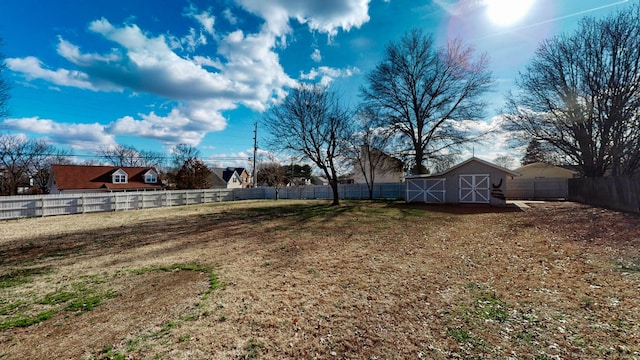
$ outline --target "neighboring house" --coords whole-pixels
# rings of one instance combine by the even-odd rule
[[[51,165],[51,174],[48,184],[50,194],[69,193],[104,192],[119,191],[134,191],[161,190],[163,187],[160,181],[157,170],[151,167],[126,167],[104,166],[69,165]]]
[[[569,195],[569,190],[568,179],[580,176],[580,172],[542,162],[536,162],[521,167],[514,170],[523,175],[517,179],[510,178],[507,183],[509,188],[507,195],[509,199],[514,199],[548,200],[551,199],[566,199]]]
[[[252,181],[251,177],[244,167],[242,168],[239,167],[235,168],[228,168],[230,169],[234,169],[239,176],[241,180],[241,187],[243,188],[247,188],[252,186]]]
[[[514,170],[521,174],[521,179],[542,178],[573,178],[579,176],[579,172],[565,168],[557,166],[542,162],[536,162],[534,163],[528,164],[517,169]]]
[[[236,168],[229,167],[225,168],[212,168],[212,178],[213,188],[224,188],[229,189],[240,188],[247,187],[243,185],[247,184],[248,187],[249,181],[248,176],[244,168]],[[240,173],[236,169],[243,169]],[[246,174],[244,179],[241,174]]]
[[[441,203],[481,203],[495,205],[506,205],[506,176],[519,176],[518,173],[481,159],[473,157],[463,162],[458,164],[443,172],[430,175],[423,175],[406,177],[407,191],[406,202]]]
[[[357,159],[354,163],[354,173],[353,177],[354,183],[363,184],[371,181],[372,177],[371,176],[370,163],[372,158],[375,165],[376,165],[373,171],[373,179],[374,183],[400,182],[404,181],[404,165],[402,161],[387,154],[377,149],[371,149],[370,153],[371,159],[369,158],[369,153],[365,151],[362,151],[362,166]],[[367,175],[365,180],[365,172],[362,171],[364,166]]]

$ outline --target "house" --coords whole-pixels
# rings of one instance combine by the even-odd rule
[[[481,159],[473,157],[463,162],[458,164],[443,172],[437,174],[412,176],[406,178],[407,187],[406,202],[443,203],[475,203],[497,205],[506,205],[506,176],[519,176],[518,173]]]
[[[549,200],[565,199],[569,197],[569,183],[568,179],[581,176],[579,172],[574,170],[541,162],[535,162],[521,167],[515,170],[515,171],[523,175],[519,178],[515,179],[511,178],[507,180],[508,190],[507,198],[514,199]]]
[[[357,159],[354,163],[354,170],[353,179],[355,184],[364,184],[371,181],[372,179],[371,173],[373,172],[373,181],[376,183],[399,182],[404,181],[404,163],[400,160],[389,155],[377,149],[373,148],[369,151],[361,151],[362,156],[361,163]],[[373,171],[371,171],[371,164],[372,160],[374,165]]]
[[[249,187],[251,185],[250,181],[251,181],[247,171],[243,168],[226,167],[228,168],[212,168],[212,178],[213,188],[224,188],[226,189],[243,188]]]
[[[152,167],[128,167],[106,166],[70,165],[61,165],[55,164],[51,166],[51,175],[47,186],[51,194],[70,193],[102,192],[125,191],[136,191],[159,190],[163,188],[156,169]]]
[[[553,165],[547,163],[541,162],[537,162],[525,165],[515,170],[517,172],[521,174],[520,179],[547,178],[570,178],[579,177],[579,172],[562,167]]]

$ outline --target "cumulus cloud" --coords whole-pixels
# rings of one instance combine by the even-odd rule
[[[206,32],[213,36],[215,34],[214,30],[215,18],[214,16],[207,12],[202,12],[198,14],[193,14],[192,16],[199,22]]]
[[[311,69],[308,73],[302,73],[299,78],[302,80],[316,81],[325,86],[329,85],[333,81],[338,78],[344,78],[352,76],[355,74],[359,73],[359,69],[355,67],[349,67],[344,69],[340,69],[324,66],[319,67]]]
[[[232,13],[231,9],[228,8],[224,10],[222,14],[227,21],[232,25],[234,25],[238,23],[238,18]]]
[[[156,139],[169,146],[180,143],[184,143],[195,146],[199,143],[207,132],[223,130],[226,122],[218,112],[209,112],[203,109],[182,109],[174,108],[165,116],[160,116],[152,112],[148,114],[139,114],[137,119],[131,116],[126,116],[117,120],[105,129],[110,133],[116,135],[133,135],[148,138]]]
[[[316,62],[320,62],[322,60],[322,56],[320,51],[319,49],[315,49],[311,55],[311,59]]]
[[[46,135],[45,139],[55,144],[64,144],[78,150],[94,150],[98,147],[103,146],[111,146],[117,144],[113,135],[106,133],[103,125],[97,123],[87,124],[77,124],[61,123],[48,119],[43,119],[36,117],[6,119],[2,123],[3,127],[19,131],[27,131]]]
[[[311,0],[274,0],[270,1],[256,0],[238,0],[239,4],[247,10],[265,19],[267,27],[272,33],[282,36],[290,31],[288,23],[290,18],[294,18],[302,24],[306,24],[311,30],[325,33],[331,36],[335,36],[340,28],[346,32],[353,28],[358,28],[363,24],[369,21],[368,8],[369,0],[327,0],[323,1]]]
[[[42,79],[57,85],[74,87],[96,91],[98,90],[98,87],[90,81],[89,77],[86,73],[79,71],[75,71],[64,69],[51,70],[46,68],[37,58],[30,56],[23,58],[9,58],[5,60],[6,65],[10,70],[24,74],[28,80],[37,79]]]
[[[475,120],[452,121],[451,126],[472,136],[478,137],[478,142],[471,148],[466,149],[462,154],[462,157],[466,158],[474,155],[491,161],[496,157],[504,155],[510,155],[515,157],[519,157],[520,149],[512,149],[511,141],[514,135],[513,133],[505,129],[505,118],[501,115],[492,117],[489,121]]]
[[[329,0],[321,2],[313,0],[238,0],[238,4],[244,9],[264,19],[264,24],[257,32],[249,33],[239,30],[225,34],[216,34],[215,29],[216,19],[209,10],[203,12],[192,6],[186,9],[184,15],[192,18],[201,26],[189,29],[183,38],[170,34],[153,34],[145,31],[133,23],[113,24],[105,18],[91,22],[88,28],[92,33],[112,42],[115,46],[104,54],[85,50],[62,36],[58,36],[57,53],[72,65],[73,69],[51,69],[35,57],[6,59],[9,69],[22,74],[29,80],[41,79],[57,87],[72,87],[96,91],[120,91],[129,90],[133,93],[150,93],[168,99],[175,107],[163,116],[153,113],[125,116],[100,129],[94,128],[104,141],[112,139],[114,135],[134,135],[157,139],[167,144],[182,142],[197,144],[207,132],[223,130],[227,122],[222,113],[242,105],[261,112],[274,103],[278,103],[287,95],[287,89],[299,83],[284,71],[277,52],[278,46],[290,32],[289,22],[292,18],[307,25],[309,29],[333,36],[340,30],[347,31],[368,21],[368,0]],[[350,76],[359,70],[355,68],[339,69],[320,67],[300,75],[302,79],[328,84],[336,78]],[[215,42],[216,54],[206,55],[192,53],[198,48],[207,45],[209,41]],[[231,24],[239,22],[230,9],[226,9],[221,15]],[[313,60],[319,62],[323,58],[317,48],[312,55]],[[78,131],[84,128],[79,124],[66,125]],[[42,127],[45,120],[35,118]],[[56,124],[58,129],[64,128],[65,124]],[[177,51],[189,53],[182,56]]]

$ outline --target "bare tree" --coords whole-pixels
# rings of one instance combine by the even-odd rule
[[[367,86],[361,89],[363,97],[371,104],[378,107],[384,120],[384,124],[406,139],[415,160],[414,174],[422,174],[426,172],[423,161],[469,140],[455,125],[455,121],[482,118],[486,104],[481,96],[488,90],[492,80],[486,55],[482,54],[476,57],[473,49],[458,41],[452,41],[445,47],[437,47],[433,36],[415,29],[401,37],[400,41],[389,44],[386,49],[385,57],[367,76]]]
[[[494,158],[493,161],[495,164],[504,168],[511,169],[515,163],[515,159],[510,155],[501,155]]]
[[[333,194],[333,200],[332,205],[339,205],[338,180],[338,168],[341,157],[346,155],[350,133],[350,119],[348,113],[340,103],[337,95],[326,88],[318,85],[302,85],[293,89],[280,105],[274,107],[267,112],[263,120],[265,127],[272,136],[270,145],[275,149],[292,152],[312,161],[323,173],[329,181]]]
[[[574,34],[563,34],[547,40],[540,45],[533,59],[524,72],[520,73],[517,82],[520,92],[508,96],[508,127],[522,134],[526,141],[532,139],[544,142],[561,152],[568,160],[579,166],[583,175],[590,177],[599,177],[609,172],[613,175],[628,175],[640,172],[640,59],[640,5],[637,4],[602,19],[583,18]]]
[[[403,171],[404,167],[400,160],[395,161],[388,155],[384,152],[390,139],[388,132],[379,126],[381,122],[375,107],[366,106],[357,112],[355,119],[355,127],[350,149],[349,158],[353,161],[356,174],[361,175],[365,182],[369,193],[369,199],[373,198],[374,185],[376,181],[376,175],[389,171]]]
[[[101,150],[102,157],[104,157],[108,162],[114,166],[122,167],[126,166],[130,167],[133,166],[139,166],[140,162],[140,154],[138,150],[131,146],[119,145],[111,147],[103,147]]]
[[[257,180],[258,184],[263,184],[270,187],[273,187],[275,191],[276,199],[279,199],[279,194],[280,190],[285,184],[286,179],[286,175],[285,170],[283,166],[276,162],[271,162],[269,163],[261,164],[259,169],[257,173]]]
[[[145,167],[153,167],[157,169],[163,168],[166,162],[165,159],[165,154],[159,152],[148,150],[140,150],[139,153],[139,161],[138,166]]]
[[[112,147],[103,147],[101,150],[101,156],[114,166],[137,167],[161,167],[165,161],[165,155],[159,152],[143,150],[137,150],[134,146],[119,145]]]
[[[52,147],[41,140],[27,139],[21,136],[5,134],[0,136],[0,193],[3,195],[14,195],[18,194],[18,189],[23,186],[27,188],[30,184],[30,176],[35,173],[36,165],[42,163],[44,158],[49,157],[52,151]]]
[[[48,184],[51,174],[51,165],[56,164],[69,164],[73,163],[69,159],[71,153],[67,150],[55,149],[51,146],[49,146],[50,153],[45,156],[34,158],[34,171],[31,177],[33,180],[34,192],[45,194],[49,192]]]
[[[4,55],[0,52],[0,119],[9,115],[8,103],[10,96],[9,92],[10,90],[10,85],[4,80],[3,76],[4,70],[5,72],[6,67],[4,59],[5,59]],[[3,44],[2,38],[0,36],[0,48]]]
[[[200,156],[200,151],[196,148],[192,146],[187,144],[182,143],[173,147],[172,151],[172,164],[175,169],[181,168],[187,161],[201,157]]]

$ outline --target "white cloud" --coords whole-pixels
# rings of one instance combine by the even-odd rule
[[[239,4],[247,10],[265,19],[267,28],[274,34],[281,37],[290,31],[288,23],[290,18],[294,18],[299,22],[308,26],[312,30],[324,33],[334,37],[340,29],[348,31],[352,28],[358,28],[363,24],[369,21],[368,8],[369,0],[326,0],[322,1],[312,0],[273,0],[269,1],[259,0],[238,0]]]
[[[38,117],[30,117],[28,118],[17,118],[7,119],[2,122],[3,127],[9,128],[13,130],[33,132],[46,135],[45,139],[54,144],[60,144],[67,145],[76,150],[86,150],[91,151],[102,146],[116,145],[115,136],[106,133],[103,125],[97,123],[87,124],[78,123],[74,124],[66,123],[59,123],[49,119],[41,119]]]
[[[504,128],[505,120],[504,115],[493,116],[489,121],[475,120],[468,120],[452,122],[452,126],[457,130],[463,131],[472,136],[480,136],[479,140],[476,144],[468,146],[462,153],[462,157],[465,159],[474,155],[492,162],[498,156],[505,155],[509,155],[515,158],[520,158],[521,149],[516,149],[512,148],[511,144],[514,134]]]
[[[231,9],[227,8],[222,13],[225,19],[232,25],[233,25],[237,24],[238,20],[238,18],[232,13]]]
[[[316,62],[320,62],[322,60],[322,56],[320,50],[316,48],[311,55],[311,59]]]
[[[196,32],[195,28],[190,28],[188,34],[181,38],[171,35],[167,35],[166,40],[170,49],[174,50],[178,50],[185,51],[191,53],[195,52],[197,48],[203,45],[207,45],[207,40],[205,36],[202,32]]]
[[[206,32],[210,34],[211,35],[215,35],[214,28],[215,21],[215,17],[208,13],[204,12],[201,13],[194,16],[197,21],[202,25]]]
[[[329,85],[332,81],[338,78],[344,78],[352,76],[360,72],[358,68],[354,67],[349,67],[344,69],[340,69],[324,66],[319,66],[321,67],[311,69],[308,73],[300,73],[300,79],[302,80],[317,81],[321,84],[325,86]]]
[[[115,135],[130,135],[154,139],[158,140],[164,144],[170,146],[180,143],[184,143],[195,146],[199,143],[207,132],[223,130],[226,125],[226,121],[220,113],[202,108],[174,108],[165,116],[160,116],[152,112],[148,114],[138,114],[139,120],[131,116],[126,116],[117,120],[105,128],[108,132]]]
[[[93,84],[86,73],[64,69],[51,70],[44,67],[42,63],[35,57],[30,56],[25,58],[9,58],[4,61],[10,70],[24,74],[28,80],[37,79],[42,79],[61,86],[68,86],[97,91],[98,87]]]
[[[6,59],[9,69],[23,74],[28,79],[42,79],[58,87],[73,87],[95,91],[122,91],[127,88],[133,94],[148,93],[160,96],[177,105],[164,116],[154,113],[125,116],[95,131],[104,139],[112,139],[116,135],[133,135],[156,139],[166,144],[184,142],[196,145],[207,132],[225,129],[226,121],[222,113],[242,105],[262,112],[271,104],[280,102],[287,95],[287,89],[298,84],[283,69],[276,49],[290,32],[289,21],[295,19],[308,25],[310,30],[335,35],[340,29],[347,31],[368,21],[368,0],[330,0],[323,2],[312,0],[277,0],[266,2],[259,0],[239,0],[241,7],[266,20],[257,33],[246,33],[240,30],[225,34],[215,34],[215,18],[210,11],[200,11],[192,6],[186,9],[184,15],[195,19],[202,28],[190,28],[187,35],[181,38],[168,34],[154,34],[146,32],[133,23],[115,25],[104,18],[90,22],[90,31],[114,43],[114,48],[101,54],[86,51],[59,35],[57,49],[59,55],[73,64],[74,70],[50,69],[36,57]],[[320,67],[300,76],[305,80],[316,80],[326,85],[338,77],[351,76],[357,68],[338,69]],[[177,50],[192,52],[210,41],[216,42],[210,47],[218,52],[207,56],[193,54],[185,56],[178,55]],[[232,24],[238,21],[229,8],[221,14]],[[77,131],[83,128],[78,124],[57,124],[57,129],[76,126]],[[323,59],[317,48],[311,57],[316,61]],[[44,120],[36,119],[42,127]]]

